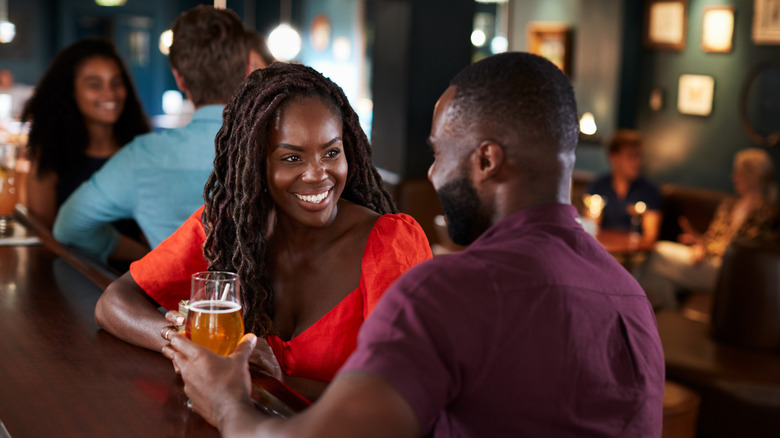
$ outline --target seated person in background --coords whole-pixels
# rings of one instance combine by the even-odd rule
[[[60,210],[53,230],[55,238],[61,242],[79,247],[99,260],[104,261],[117,251],[118,235],[107,223],[123,218],[133,218],[139,225],[152,249],[172,233],[203,203],[203,187],[213,167],[214,151],[214,137],[222,124],[222,109],[248,72],[249,53],[244,26],[234,12],[201,5],[181,14],[171,27],[174,34],[169,60],[177,85],[197,107],[189,124],[183,127],[137,137],[109,161],[70,197]],[[136,260],[144,255],[146,251],[129,255],[125,260]]]
[[[149,132],[150,128],[128,73],[120,57],[111,43],[100,39],[86,39],[75,42],[59,52],[38,84],[33,95],[26,103],[21,120],[31,122],[28,140],[28,153],[31,159],[31,175],[27,179],[27,206],[29,213],[48,229],[52,227],[58,210],[73,191],[106,163],[108,159],[138,135]],[[135,238],[140,234],[135,226]]]
[[[657,243],[645,262],[638,270],[638,279],[655,308],[675,309],[678,305],[677,292],[682,289],[710,291],[714,290],[723,255],[728,245],[736,238],[753,238],[768,230],[777,216],[777,186],[774,180],[774,167],[768,154],[759,148],[749,148],[735,154],[732,177],[735,193],[721,202],[709,227],[702,237],[693,231],[685,218],[680,218],[680,224],[684,231],[680,238],[681,243],[662,241]]]
[[[456,437],[546,437],[550,436],[657,437],[661,434],[664,375],[663,354],[651,306],[635,280],[578,224],[577,210],[570,204],[569,186],[578,134],[576,103],[569,79],[554,65],[541,57],[522,53],[507,53],[482,59],[458,74],[436,104],[429,142],[436,158],[428,173],[444,209],[453,242],[470,246],[461,252],[435,258],[412,269],[391,286],[360,331],[357,348],[319,401],[291,420],[268,419],[251,403],[247,361],[256,337],[247,334],[231,357],[219,357],[177,333],[163,352],[181,372],[194,409],[222,431],[223,436]]]
[[[10,69],[0,69],[0,95],[5,94],[9,96],[11,100],[8,114],[0,114],[0,122],[3,117],[8,116],[13,119],[19,119],[24,106],[27,101],[31,96],[34,90],[32,86],[15,82],[13,74]]]
[[[600,195],[605,202],[604,208],[599,218],[595,218],[601,228],[640,232],[644,243],[650,244],[656,241],[659,234],[661,219],[661,194],[655,185],[640,175],[642,163],[641,136],[637,131],[622,129],[616,132],[609,141],[608,150],[611,172],[598,178],[588,186],[586,193]],[[632,215],[636,214],[634,209],[637,202],[644,202],[646,209],[641,216],[641,222],[632,226]]]
[[[174,329],[167,324],[182,324],[179,313],[169,311],[168,321],[146,297],[169,309],[177,309],[179,301],[190,297],[190,275],[206,269],[237,272],[240,278],[244,321],[247,331],[262,337],[253,359],[270,373],[311,399],[318,396],[356,346],[357,331],[391,283],[412,266],[431,257],[430,247],[423,230],[410,216],[398,214],[373,165],[368,140],[341,88],[312,69],[299,64],[277,63],[251,74],[228,106],[223,127],[217,136],[215,167],[205,189],[206,203],[181,228],[143,259],[131,265],[129,273],[112,283],[98,301],[95,318],[104,329],[127,341],[159,352]]]

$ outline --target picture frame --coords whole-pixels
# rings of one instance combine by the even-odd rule
[[[754,0],[754,11],[752,33],[752,39],[757,44],[780,44],[780,0]]]
[[[713,53],[726,53],[731,52],[733,45],[733,40],[735,21],[735,10],[733,6],[711,6],[704,8],[702,16],[702,36],[701,47],[704,52]]]
[[[572,71],[572,64],[571,60],[572,52],[572,31],[570,26],[564,23],[548,22],[532,22],[528,24],[528,51],[543,57],[547,59],[560,68],[567,76],[571,77]]]
[[[645,0],[644,28],[643,37],[645,47],[652,49],[661,49],[681,51],[685,48],[688,10],[688,0]]]
[[[707,116],[711,114],[714,94],[714,77],[706,75],[700,75],[684,74],[680,76],[678,84],[678,111],[683,114],[702,116]]]

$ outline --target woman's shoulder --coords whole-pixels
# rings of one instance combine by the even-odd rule
[[[422,230],[418,222],[410,215],[403,213],[388,213],[380,216],[376,221],[375,228],[390,229],[405,229],[410,228]]]
[[[422,246],[428,247],[429,243],[423,229],[413,217],[403,213],[395,213],[391,214],[385,214],[379,217],[373,227],[368,241],[380,241],[397,245]]]

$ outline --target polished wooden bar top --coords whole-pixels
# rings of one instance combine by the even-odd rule
[[[0,423],[0,436],[23,437],[215,437],[220,435],[198,415],[188,409],[181,379],[175,373],[169,360],[158,353],[130,345],[101,330],[94,321],[93,310],[104,285],[111,281],[110,277],[75,260],[78,269],[50,245],[0,247]]]

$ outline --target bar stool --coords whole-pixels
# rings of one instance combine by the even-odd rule
[[[698,416],[700,400],[700,396],[689,388],[673,382],[667,381],[665,383],[663,403],[663,417],[662,438],[694,438],[696,434],[696,428]]]

